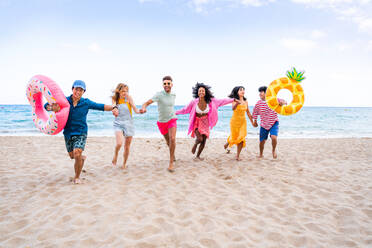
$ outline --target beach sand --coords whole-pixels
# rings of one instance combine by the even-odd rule
[[[172,174],[166,171],[168,164],[167,149],[163,140],[134,138],[126,172],[111,166],[115,137],[89,137],[84,154],[88,156],[82,185],[73,185],[68,179],[73,176],[73,162],[67,157],[63,137],[44,136],[40,137],[0,137],[0,247],[229,247],[372,247],[372,139],[363,138],[347,139],[279,139],[277,160],[272,160],[270,143],[266,144],[265,159],[257,159],[258,143],[257,139],[249,139],[241,155],[243,161],[238,162],[234,160],[236,149],[227,155],[223,149],[224,139],[209,139],[204,152],[205,161],[195,161],[190,151],[193,143],[193,139],[177,139],[176,158],[176,172]],[[121,149],[119,163],[123,162]]]

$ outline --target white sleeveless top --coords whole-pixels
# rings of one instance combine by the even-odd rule
[[[209,108],[208,103],[206,108],[203,112],[199,107],[197,103],[196,108],[196,113],[201,114],[205,114],[209,113]]]

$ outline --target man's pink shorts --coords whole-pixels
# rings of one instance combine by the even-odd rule
[[[177,118],[173,118],[175,119],[172,119],[167,122],[157,122],[158,127],[160,132],[161,132],[162,135],[164,135],[168,133],[169,128],[176,127],[177,127]]]

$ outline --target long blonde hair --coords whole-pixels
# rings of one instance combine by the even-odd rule
[[[115,103],[118,103],[118,101],[120,97],[120,92],[121,90],[126,88],[129,92],[129,88],[128,85],[127,85],[123,83],[119,83],[116,88],[113,92],[112,99]]]

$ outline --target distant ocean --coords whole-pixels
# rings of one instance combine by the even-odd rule
[[[372,137],[372,108],[342,107],[304,107],[297,113],[290,116],[279,116],[280,127],[279,138],[335,138],[358,137]],[[40,136],[44,135],[35,126],[32,120],[30,105],[0,105],[0,136]],[[111,112],[105,112],[90,110],[88,117],[88,136],[114,136],[112,123],[114,118]],[[156,125],[157,117],[157,106],[148,106],[148,112],[143,115],[134,114],[135,129],[136,133],[135,137],[161,137]],[[230,130],[229,125],[232,114],[231,106],[219,107],[219,120],[216,126],[211,132],[211,138],[227,138]],[[188,115],[180,115],[178,120],[177,137],[187,137],[188,123]],[[253,128],[248,119],[247,138],[256,138],[259,132],[259,128]],[[177,110],[184,106],[176,106]],[[251,113],[254,108],[250,106]]]

